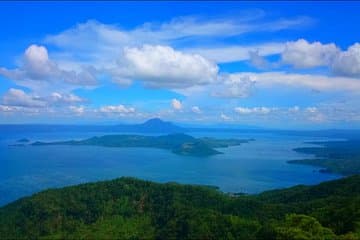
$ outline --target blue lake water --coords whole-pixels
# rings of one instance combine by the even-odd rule
[[[160,182],[175,181],[181,183],[212,185],[218,186],[224,192],[237,192],[256,193],[270,189],[287,187],[299,184],[314,184],[339,177],[339,175],[319,173],[317,168],[309,166],[286,164],[287,160],[310,158],[312,155],[297,153],[291,150],[296,147],[311,146],[303,141],[315,141],[324,139],[312,137],[289,136],[266,133],[188,133],[194,136],[208,136],[220,138],[237,138],[241,139],[254,138],[252,142],[233,147],[218,149],[225,153],[205,158],[187,157],[176,155],[166,150],[143,148],[114,148],[87,146],[36,146],[12,147],[7,145],[15,143],[17,139],[26,137],[33,141],[41,140],[45,141],[79,139],[110,134],[95,132],[82,133],[76,132],[56,132],[46,133],[29,132],[0,135],[0,205],[48,188],[65,186],[92,181],[111,179],[123,176],[130,176]]]

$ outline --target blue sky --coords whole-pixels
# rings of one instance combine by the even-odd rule
[[[31,3],[13,2],[2,2],[0,50],[0,123],[98,123],[141,122],[149,118],[158,117],[176,122],[198,124],[216,124],[253,125],[272,128],[358,128],[360,124],[360,35],[357,24],[360,20],[360,4],[356,2],[178,2],[81,2],[37,2]]]

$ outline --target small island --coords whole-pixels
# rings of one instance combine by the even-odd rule
[[[28,143],[29,145],[30,140],[26,138],[21,138],[23,139],[19,139],[15,142],[17,143],[11,144],[7,145],[10,147],[23,147],[27,145]]]
[[[180,155],[189,156],[204,157],[223,153],[214,148],[222,148],[239,145],[243,143],[247,143],[254,139],[218,139],[206,137],[202,138],[195,138],[186,134],[178,133],[180,134],[172,134],[160,136],[127,135],[107,135],[99,137],[94,137],[82,140],[59,141],[55,142],[35,142],[30,145],[34,146],[53,145],[72,145],[76,146],[81,145],[86,145],[110,147],[143,147],[156,148],[170,150],[174,153]]]
[[[313,154],[315,155],[315,158],[311,159],[293,160],[287,162],[289,163],[294,164],[302,164],[323,167],[319,172],[326,173],[335,173],[345,175],[351,175],[360,173],[360,140],[356,139],[351,139],[344,141],[335,141],[313,142],[309,142],[307,143],[319,145],[319,147],[309,147],[295,148],[294,151],[302,153]]]
[[[29,143],[30,141],[30,140],[26,138],[23,138],[16,141],[19,143]]]

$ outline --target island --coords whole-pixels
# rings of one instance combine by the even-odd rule
[[[31,144],[32,146],[55,145],[74,145],[72,146],[86,145],[110,147],[143,147],[164,149],[169,150],[178,155],[189,156],[204,157],[223,153],[215,149],[239,145],[243,143],[247,143],[254,140],[252,139],[218,139],[206,137],[200,138],[195,138],[189,135],[181,133],[171,134],[159,136],[129,135],[107,135],[99,137],[94,137],[82,140],[59,141],[53,142],[40,142],[38,141]]]
[[[179,184],[175,183],[158,183],[125,177],[109,181],[90,183],[58,189],[50,189],[16,201],[0,208],[0,235],[2,239],[192,239],[255,239],[312,240],[316,239],[331,240],[360,239],[360,223],[360,175],[350,177],[322,183],[314,186],[305,186],[301,185],[285,189],[270,191],[255,195],[230,195],[211,187]]]
[[[23,139],[18,139],[17,142],[20,143],[26,143],[30,142],[30,140],[26,138],[21,138]]]
[[[345,175],[351,175],[360,173],[360,139],[350,139],[343,141],[334,141],[312,142],[307,142],[312,144],[319,145],[319,147],[309,147],[295,148],[294,150],[298,152],[316,155],[314,159],[310,159],[292,160],[287,162],[293,164],[303,164],[317,166],[324,168],[319,171],[325,173],[335,173]]]
[[[23,139],[18,139],[14,144],[10,144],[7,146],[12,147],[25,147],[30,141],[30,140],[26,138],[21,138]]]

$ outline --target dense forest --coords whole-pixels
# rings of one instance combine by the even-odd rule
[[[213,187],[186,185],[171,183],[162,184],[130,178],[121,178],[109,181],[90,183],[59,189],[51,189],[16,201],[0,209],[0,239],[191,239],[328,239],[360,239],[360,174],[342,179],[326,182],[313,186],[297,186],[287,189],[270,191],[255,195],[229,194],[221,192]]]

